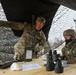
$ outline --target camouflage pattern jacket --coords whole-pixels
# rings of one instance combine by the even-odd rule
[[[62,50],[62,55],[63,53],[64,59],[65,59],[69,62],[67,63],[76,63],[76,39],[74,39],[74,40],[70,42],[66,45],[64,46]]]

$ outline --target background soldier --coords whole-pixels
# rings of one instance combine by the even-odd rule
[[[24,30],[24,31],[21,37],[14,47],[14,52],[15,52],[14,56],[14,60],[23,60],[24,58],[23,59],[24,55],[24,51],[25,47],[32,47],[30,46],[35,47],[35,52],[39,53],[40,51],[41,53],[41,49],[42,51],[44,47],[46,42],[46,38],[44,34],[41,29],[42,29],[46,21],[43,17],[37,17],[37,19],[35,23],[36,23],[36,25],[32,25],[26,22],[22,23],[13,22],[7,21],[0,21],[0,26],[6,27],[18,30]]]
[[[63,35],[65,39],[65,45],[62,50],[62,53],[64,57],[64,59],[68,61],[68,63],[76,63],[76,40],[75,36],[76,38],[76,34],[75,30],[71,29],[68,29],[64,31]]]

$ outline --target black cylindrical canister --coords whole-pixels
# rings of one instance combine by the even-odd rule
[[[52,58],[53,57],[48,55],[50,54],[47,54],[47,62],[46,67],[46,71],[53,71],[54,69],[54,64]]]
[[[55,68],[55,73],[63,73],[64,68],[63,67],[61,61],[62,60],[58,60],[56,63]]]
[[[55,50],[54,49],[52,56],[54,64],[55,62],[56,64],[56,62],[58,59],[57,51]]]

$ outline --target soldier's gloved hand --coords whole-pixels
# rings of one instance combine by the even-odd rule
[[[37,52],[37,56],[40,57],[38,55],[42,54],[44,51],[44,47],[42,46],[36,46],[35,48],[35,52]]]
[[[14,61],[20,60],[20,54],[17,52],[15,52],[14,59]]]
[[[24,53],[23,55],[19,54],[21,53],[15,52],[14,59],[14,61],[23,61],[24,59]]]
[[[36,48],[35,46],[35,51],[38,52],[42,52],[44,49],[45,48],[41,46],[37,46]]]

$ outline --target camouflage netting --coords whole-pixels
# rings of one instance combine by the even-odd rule
[[[15,36],[10,28],[0,27],[0,60],[6,61],[7,60],[13,60],[14,51],[13,48],[15,44],[18,40],[19,38]]]

